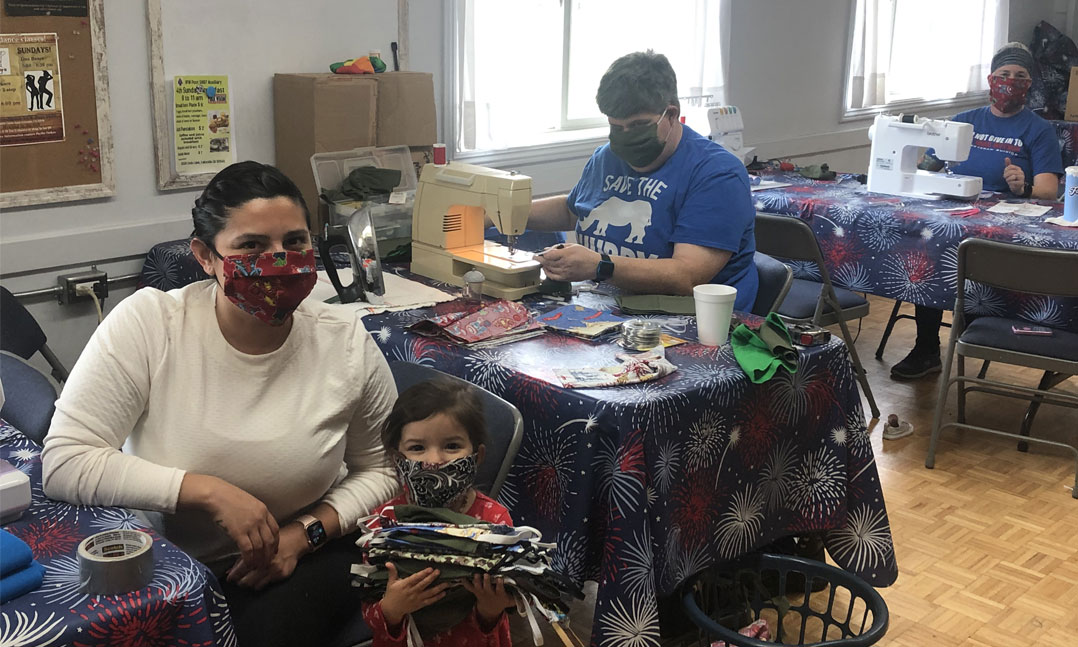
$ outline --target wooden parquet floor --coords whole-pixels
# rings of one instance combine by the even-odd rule
[[[900,574],[896,584],[880,590],[890,610],[890,628],[880,646],[913,647],[1078,647],[1078,500],[1070,498],[1075,466],[1073,458],[1064,452],[1032,445],[1028,453],[1017,453],[1014,442],[974,432],[945,431],[933,471],[924,467],[938,385],[937,376],[901,383],[889,378],[890,366],[901,359],[912,346],[915,331],[913,321],[899,321],[880,362],[873,357],[893,302],[871,296],[872,312],[863,322],[857,345],[883,416],[893,412],[914,424],[914,435],[900,440],[883,441],[880,421],[870,428],[894,538]],[[968,422],[1017,430],[1026,406],[1023,402],[984,394],[971,394],[967,402]],[[1039,412],[1032,434],[1072,443],[1078,442],[1078,410],[1044,406]],[[988,376],[1035,386],[1040,376],[1036,371],[993,365]],[[586,602],[573,611],[570,619],[577,634],[588,641],[592,610]],[[530,636],[514,625],[514,645],[531,645]],[[953,419],[955,398],[952,391],[945,419]],[[1062,387],[1078,391],[1077,380]]]

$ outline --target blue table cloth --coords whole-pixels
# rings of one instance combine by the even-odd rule
[[[1062,203],[1042,203],[1053,207],[1044,217],[1032,217],[992,213],[986,210],[1006,198],[997,195],[970,203],[950,200],[929,200],[870,193],[851,175],[840,175],[835,181],[827,182],[807,179],[795,174],[767,174],[768,179],[791,183],[791,186],[754,192],[757,211],[800,217],[811,226],[821,246],[833,282],[848,289],[945,310],[953,309],[957,284],[957,247],[964,238],[979,237],[1039,247],[1078,250],[1078,230],[1044,223],[1044,218],[1062,215]],[[1017,316],[1031,322],[1056,328],[1078,328],[1078,300],[1015,293],[977,284],[966,293],[969,313],[997,316]],[[818,272],[813,263],[791,263],[796,278],[818,279]],[[976,206],[981,212],[967,217],[955,216],[939,210]]]
[[[781,373],[767,384],[753,385],[737,364],[729,345],[715,348],[689,343],[666,349],[678,371],[654,382],[602,389],[565,389],[543,380],[551,368],[612,365],[621,348],[613,343],[595,343],[553,333],[498,347],[474,350],[406,331],[404,327],[431,314],[430,309],[366,316],[363,320],[389,359],[420,363],[462,377],[507,399],[520,409],[526,424],[522,446],[500,495],[516,523],[535,526],[558,545],[555,567],[578,581],[598,581],[592,645],[645,647],[661,644],[656,596],[669,596],[692,574],[789,534],[824,532],[827,549],[838,564],[879,586],[889,585],[898,575],[886,508],[847,347],[837,338],[823,346],[801,350],[797,374]],[[666,332],[696,342],[693,318],[659,317]],[[587,294],[576,301],[592,307],[613,307],[612,298]],[[538,313],[551,310],[563,303],[533,298],[525,302]]]
[[[0,606],[0,645],[47,645],[51,647],[127,647],[144,646],[233,647],[237,644],[227,603],[214,576],[200,563],[146,527],[128,510],[112,507],[77,506],[46,498],[42,490],[40,446],[0,419],[0,456],[31,477],[32,504],[19,519],[2,527],[29,545],[37,561],[46,569],[42,587]],[[148,587],[117,596],[91,596],[80,592],[77,546],[86,537],[102,531],[123,528],[144,530],[153,536],[154,575]]]

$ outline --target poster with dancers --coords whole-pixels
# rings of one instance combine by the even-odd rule
[[[0,34],[0,146],[35,144],[65,141],[64,117],[61,100],[59,60],[57,35],[53,33]]]

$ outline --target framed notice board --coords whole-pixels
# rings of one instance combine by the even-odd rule
[[[113,146],[110,122],[103,0],[2,0],[0,7],[0,185],[0,208],[108,197],[114,194]]]

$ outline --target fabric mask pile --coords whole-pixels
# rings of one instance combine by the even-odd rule
[[[563,637],[571,601],[585,597],[580,587],[550,567],[554,544],[541,542],[541,532],[530,527],[492,524],[443,508],[427,508],[409,505],[399,505],[392,508],[396,521],[384,516],[365,520],[368,524],[375,519],[381,527],[371,528],[356,543],[362,550],[367,564],[352,564],[353,585],[362,589],[364,598],[373,602],[384,597],[388,576],[385,563],[392,560],[402,579],[431,566],[440,570],[439,581],[459,581],[480,573],[503,577],[507,588],[516,597],[518,614],[528,618],[536,645],[543,643],[536,617],[546,618]],[[412,614],[406,621],[409,645],[422,645],[422,639],[433,637],[464,619],[475,605],[475,598],[461,586],[450,588],[443,600]]]

